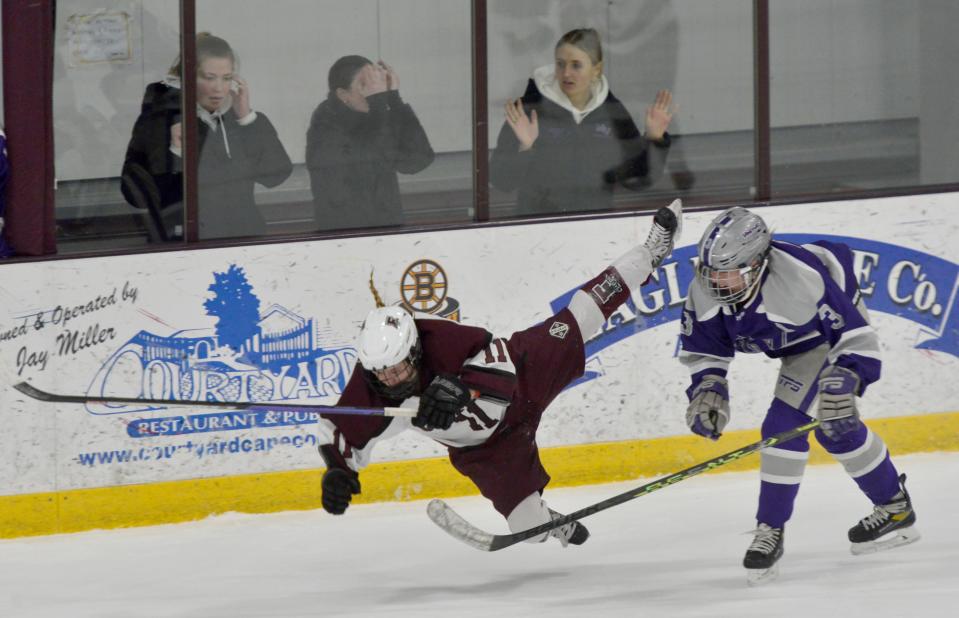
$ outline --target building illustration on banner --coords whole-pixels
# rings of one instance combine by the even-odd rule
[[[166,336],[142,330],[114,352],[97,373],[88,391],[90,395],[132,394],[139,397],[196,401],[268,401],[295,400],[320,402],[335,398],[343,389],[355,362],[355,352],[351,347],[329,346],[313,319],[305,318],[276,303],[260,310],[261,304],[241,267],[231,264],[225,273],[214,273],[214,283],[208,287],[214,296],[203,303],[207,313],[218,320],[211,329],[183,329]],[[154,407],[91,405],[86,406],[92,414],[113,414],[152,411]]]
[[[232,263],[225,272],[213,272],[214,281],[207,290],[213,294],[203,303],[206,314],[217,319],[214,328],[182,329],[164,336],[143,329],[116,349],[101,366],[88,389],[87,395],[116,395],[184,401],[301,402],[332,404],[342,392],[357,360],[354,347],[331,344],[332,337],[318,329],[315,320],[300,315],[279,304],[262,305],[242,267]],[[145,437],[316,423],[316,414],[303,413],[283,416],[242,411],[161,417],[139,418],[125,424],[130,437]],[[409,266],[400,279],[401,303],[411,310],[433,313],[450,319],[459,320],[459,303],[447,294],[447,274],[436,261],[422,259]],[[164,406],[88,403],[85,408],[93,415],[142,414],[166,410]]]

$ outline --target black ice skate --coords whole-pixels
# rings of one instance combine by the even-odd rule
[[[671,253],[676,239],[680,236],[682,215],[682,200],[676,199],[670,205],[660,208],[654,216],[653,223],[644,246],[650,251],[652,265],[654,269],[659,266],[666,257]]]
[[[759,523],[754,533],[754,538],[745,555],[743,565],[747,570],[747,583],[751,586],[761,585],[775,579],[778,575],[778,561],[783,554],[783,546],[784,528],[773,528],[763,523]]]
[[[568,544],[581,545],[589,538],[590,534],[587,528],[580,521],[572,521],[570,523],[554,529],[548,535],[558,539],[565,548]],[[549,510],[553,520],[563,517],[563,515],[551,509]]]
[[[912,543],[920,539],[920,533],[914,526],[916,519],[909,494],[905,488],[906,474],[899,476],[900,490],[889,502],[875,506],[873,512],[849,530],[848,537],[851,542],[851,552],[855,555],[873,553]]]

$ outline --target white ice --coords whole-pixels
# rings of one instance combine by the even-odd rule
[[[426,518],[424,502],[354,506],[343,518],[317,511],[259,515],[228,515],[194,523],[0,541],[0,615],[4,618],[260,617],[343,616],[442,617],[689,616],[732,617],[930,617],[959,615],[959,538],[956,515],[959,510],[959,453],[910,455],[895,460],[907,474],[923,538],[916,544],[857,558],[850,554],[845,530],[872,509],[838,465],[808,467],[792,521],[787,526],[779,579],[763,587],[747,588],[741,559],[750,538],[758,486],[757,471],[699,476],[585,519],[593,535],[584,546],[563,549],[554,540],[544,545],[521,544],[493,553],[480,552],[449,537]],[[547,502],[558,510],[572,511],[642,484],[641,481],[546,491]],[[480,497],[449,500],[462,515],[492,532],[506,533],[505,523]]]

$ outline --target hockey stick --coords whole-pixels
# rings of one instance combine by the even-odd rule
[[[301,403],[195,401],[146,398],[132,398],[108,396],[64,395],[47,392],[37,388],[26,382],[21,382],[14,385],[15,389],[36,400],[54,403],[73,403],[86,404],[90,403],[134,405],[152,405],[168,407],[201,407],[234,410],[246,410],[255,412],[282,411],[333,414],[376,416],[399,417],[416,417],[417,409],[392,407],[376,408],[346,407]]]
[[[625,492],[533,528],[511,534],[497,535],[486,532],[468,522],[442,500],[434,499],[430,501],[427,512],[431,520],[453,537],[482,551],[496,551],[537,536],[564,525],[671,485],[699,474],[734,461],[759,450],[789,441],[818,427],[820,422],[817,418],[805,424],[753,443]]]

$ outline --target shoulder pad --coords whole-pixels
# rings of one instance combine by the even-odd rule
[[[838,256],[827,247],[814,244],[805,244],[800,246],[811,253],[822,263],[829,273],[831,277],[841,289],[845,291],[847,274]]]
[[[813,268],[782,250],[772,247],[769,256],[768,274],[761,288],[763,306],[769,319],[780,323],[800,325],[809,322],[818,312],[817,306],[825,291],[825,287],[821,274]]]

